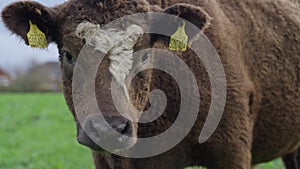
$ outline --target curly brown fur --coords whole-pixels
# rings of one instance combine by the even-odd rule
[[[71,0],[51,9],[34,2],[17,2],[5,8],[2,13],[3,21],[9,29],[18,34],[27,42],[25,36],[28,26],[26,20],[35,19],[37,23],[46,34],[50,41],[57,43],[61,55],[67,51],[73,56],[75,61],[84,43],[74,35],[77,25],[83,21],[88,21],[97,24],[104,25],[122,16],[141,12],[162,11],[183,17],[201,28],[205,27],[205,34],[217,50],[225,70],[227,82],[227,100],[225,110],[221,121],[217,129],[211,138],[203,144],[198,144],[198,137],[205,121],[210,106],[211,92],[209,77],[202,63],[193,52],[189,50],[178,55],[191,69],[197,77],[201,99],[199,115],[193,129],[183,141],[171,150],[165,153],[154,157],[142,159],[132,159],[119,157],[106,152],[93,152],[94,159],[97,169],[103,168],[120,169],[150,169],[154,168],[169,169],[179,169],[191,165],[202,165],[212,169],[228,168],[233,169],[250,169],[251,165],[271,160],[277,157],[284,156],[299,149],[300,143],[300,23],[299,5],[295,5],[295,1],[283,0],[270,1],[238,0],[181,0],[149,0],[150,4],[143,0],[108,0],[104,1],[88,0]],[[180,94],[177,84],[169,75],[156,70],[146,72],[135,78],[131,87],[132,100],[139,109],[146,109],[151,105],[145,105],[150,90],[158,88],[164,91],[168,99],[168,104],[162,116],[154,122],[147,124],[138,124],[138,137],[147,137],[159,134],[172,125],[177,116],[180,103]],[[65,98],[70,109],[74,116],[79,131],[81,127],[76,117],[72,100],[72,80],[74,65],[69,64],[66,57],[60,56],[63,78]],[[110,86],[106,83],[111,77],[109,72],[104,70],[110,65],[106,59],[99,68],[96,83],[100,84],[96,91],[97,98],[100,102],[109,102],[108,95],[104,90]],[[157,36],[150,41],[149,36],[145,35],[136,46],[136,50],[146,48],[151,44],[154,48],[168,49],[169,38]],[[175,4],[179,2],[188,6],[192,4],[195,13],[184,12],[186,8],[176,8]],[[23,18],[20,14],[25,12],[30,14]],[[15,20],[20,21],[21,25],[17,28]],[[112,110],[107,104],[105,108]],[[185,77],[187,81],[190,77]]]

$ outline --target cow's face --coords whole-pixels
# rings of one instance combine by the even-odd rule
[[[101,40],[102,35],[97,36],[99,44],[90,49],[103,54],[104,57],[96,72],[95,87],[95,94],[97,103],[103,116],[109,125],[104,124],[97,116],[97,112],[76,112],[73,100],[72,83],[75,68],[80,52],[85,44],[95,42],[87,32],[93,30],[94,32],[101,31],[101,27],[121,17],[135,13],[152,12],[162,11],[171,14],[180,16],[194,23],[199,27],[203,28],[208,19],[201,9],[190,5],[181,4],[172,6],[167,9],[163,10],[156,6],[150,6],[146,1],[142,0],[69,0],[63,4],[52,8],[46,7],[36,2],[30,1],[25,1],[13,3],[5,8],[2,13],[2,17],[5,24],[11,31],[22,37],[27,45],[30,45],[27,35],[30,28],[30,21],[37,26],[45,35],[48,43],[54,42],[58,45],[62,72],[62,77],[65,97],[68,105],[75,119],[77,127],[77,137],[79,142],[93,149],[98,150],[102,149],[95,142],[102,140],[109,142],[119,142],[128,146],[134,145],[137,139],[121,139],[114,136],[112,129],[125,136],[136,137],[138,124],[123,117],[126,116],[138,120],[140,114],[134,114],[128,109],[126,109],[128,101],[134,106],[136,110],[142,112],[147,104],[150,91],[152,70],[140,72],[126,87],[122,86],[122,79],[120,73],[113,71],[112,65],[115,60],[111,56],[112,50],[115,46],[109,47],[105,42]],[[150,47],[159,41],[163,41],[166,39],[158,37],[152,38],[147,35],[138,27],[132,25],[132,27],[120,27],[122,31],[129,35],[124,37],[124,42],[129,40],[132,42],[130,48],[134,51]],[[118,112],[112,99],[111,90],[111,82],[114,78],[120,85],[116,92],[126,97],[120,97],[118,101],[125,112]],[[132,58],[132,62],[128,70],[132,69],[143,60]],[[116,32],[108,31],[105,36],[114,36]],[[85,114],[83,121],[78,120],[78,114]],[[98,50],[103,44],[108,46],[105,50]],[[85,101],[84,106],[89,106],[89,101]],[[97,34],[92,34],[94,38]],[[85,85],[83,80],[82,86]]]

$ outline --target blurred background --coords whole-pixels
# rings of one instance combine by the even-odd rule
[[[45,49],[33,49],[25,45],[23,41],[18,37],[10,33],[0,20],[0,122],[0,169],[90,169],[94,168],[89,149],[78,144],[76,140],[76,133],[75,124],[71,115],[65,103],[61,90],[61,86],[60,73],[58,59],[58,52],[55,44],[50,44],[49,48]],[[283,169],[281,160],[278,159],[271,162],[257,166],[256,169]],[[35,0],[45,5],[50,6],[64,2],[64,0]],[[0,12],[7,5],[15,0],[0,0]],[[201,169],[198,167],[191,167],[188,169]]]
[[[1,52],[0,57],[0,90],[3,91],[29,92],[32,91],[60,91],[59,81],[58,60],[58,52],[55,44],[51,44],[48,49],[32,49],[26,46],[22,40],[18,37],[10,33],[5,27],[2,21],[0,23],[0,48]],[[52,6],[63,2],[63,0],[40,0],[38,1],[48,6]],[[10,3],[15,1],[11,0],[0,0],[0,9],[1,9]]]
[[[60,73],[58,59],[58,51],[56,45],[52,44],[46,49],[33,49],[25,45],[22,39],[10,33],[5,27],[1,19],[0,21],[0,120],[0,169],[67,169],[71,168],[78,169],[90,169],[94,168],[91,154],[89,149],[78,144],[76,140],[76,132],[74,120],[66,105],[64,98],[61,92],[61,86]],[[63,2],[65,0],[38,0],[38,2],[48,6],[52,6]],[[0,0],[0,11],[8,4],[14,2],[14,0]]]

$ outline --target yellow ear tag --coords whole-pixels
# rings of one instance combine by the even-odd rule
[[[182,21],[182,25],[178,27],[177,31],[171,36],[169,47],[169,50],[176,51],[185,51],[187,50],[188,42],[188,37],[185,31],[186,22]]]
[[[29,43],[30,47],[35,48],[47,48],[48,46],[47,40],[45,34],[39,29],[37,25],[31,23],[33,22],[29,21],[30,27],[30,29],[28,33],[27,32],[27,36]]]

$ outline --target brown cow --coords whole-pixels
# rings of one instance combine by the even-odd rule
[[[178,169],[193,165],[202,165],[212,169],[250,169],[252,165],[271,160],[291,153],[295,155],[300,145],[300,20],[299,6],[288,0],[261,1],[257,0],[200,0],[183,0],[179,5],[177,0],[162,1],[156,0],[151,0],[151,4],[144,0],[69,0],[61,5],[50,8],[33,1],[24,1],[12,3],[3,10],[2,15],[3,20],[8,29],[22,37],[27,45],[29,44],[27,36],[29,29],[29,20],[36,24],[46,36],[47,41],[56,43],[59,49],[65,98],[77,124],[78,141],[82,144],[92,148],[96,169],[151,169],[155,168],[168,169]],[[191,69],[196,76],[201,98],[200,112],[193,128],[183,141],[171,150],[162,154],[152,157],[138,159],[121,157],[104,151],[87,136],[77,118],[74,108],[72,94],[72,81],[74,66],[79,53],[85,42],[77,37],[75,33],[79,24],[86,21],[96,24],[104,25],[125,15],[145,12],[163,12],[184,18],[202,29],[219,53],[226,74],[227,88],[227,101],[223,116],[217,129],[209,140],[202,144],[197,141],[206,118],[210,106],[211,92],[209,77],[202,63],[190,49],[178,55]],[[158,88],[164,91],[168,100],[167,106],[162,116],[149,124],[137,124],[129,121],[118,114],[112,104],[111,98],[108,92],[112,75],[108,70],[110,65],[110,59],[105,59],[99,67],[96,78],[96,96],[99,107],[104,107],[103,115],[114,129],[128,136],[148,137],[159,134],[170,127],[177,115],[180,105],[180,92],[172,77],[163,72],[156,70],[149,70],[141,73],[131,82],[130,97],[133,104],[140,110],[148,109],[147,99],[151,90]],[[150,47],[168,49],[169,39],[161,35],[150,36],[146,34],[137,41],[134,51]],[[299,168],[299,161],[293,160],[296,155],[286,156],[286,161],[290,168]],[[102,130],[98,121],[92,118],[85,121],[95,130]],[[95,137],[102,138],[107,136],[106,132],[99,131]]]

